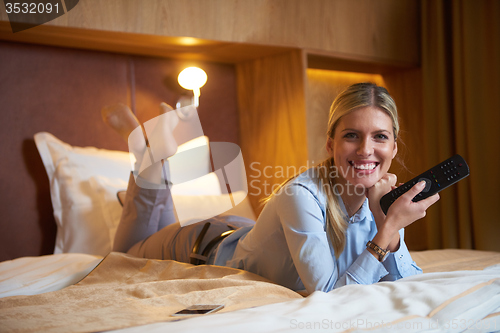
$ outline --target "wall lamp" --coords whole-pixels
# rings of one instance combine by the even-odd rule
[[[182,70],[178,76],[178,84],[185,89],[193,91],[193,103],[196,108],[199,104],[200,88],[206,83],[207,79],[207,74],[201,69],[197,67],[189,67]],[[182,98],[177,102],[177,107],[182,106],[183,103]]]

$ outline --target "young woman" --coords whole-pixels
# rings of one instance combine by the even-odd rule
[[[386,89],[370,83],[354,84],[340,94],[332,104],[328,126],[326,148],[329,157],[320,164],[285,182],[269,197],[256,223],[237,216],[217,217],[184,227],[175,222],[172,201],[169,190],[152,190],[139,187],[131,176],[122,218],[116,235],[114,249],[142,257],[174,260],[234,267],[258,274],[274,282],[297,291],[305,289],[310,293],[316,290],[327,291],[348,284],[371,284],[383,280],[390,281],[422,272],[413,261],[405,244],[403,228],[424,216],[427,208],[439,199],[438,194],[416,203],[410,200],[424,188],[425,183],[418,183],[404,195],[394,202],[385,216],[379,205],[379,199],[396,185],[396,176],[387,172],[397,152],[398,119],[396,106]]]

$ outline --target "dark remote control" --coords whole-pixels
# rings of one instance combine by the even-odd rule
[[[457,154],[428,170],[416,177],[393,190],[388,193],[381,198],[380,203],[382,209],[385,215],[386,214],[391,204],[402,195],[408,191],[413,186],[420,181],[425,181],[427,186],[416,196],[411,200],[415,202],[422,200],[435,194],[469,175],[469,167],[463,158]]]

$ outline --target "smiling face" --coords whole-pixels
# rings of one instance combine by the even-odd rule
[[[376,107],[370,106],[366,106],[355,110],[340,118],[335,129],[333,139],[329,138],[327,142],[327,150],[330,156],[334,158],[335,165],[339,175],[339,183],[344,184],[350,184],[366,188],[370,188],[388,172],[391,163],[397,152],[397,145],[395,140],[392,120],[388,114]]]

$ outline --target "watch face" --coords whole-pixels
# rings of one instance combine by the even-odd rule
[[[390,252],[391,251],[387,251],[385,254],[381,255],[379,255],[379,261],[381,262],[385,261],[385,260]]]

